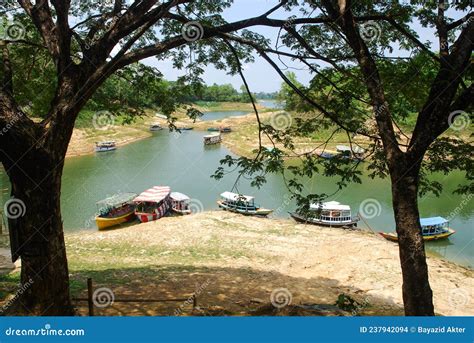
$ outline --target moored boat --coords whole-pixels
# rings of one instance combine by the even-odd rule
[[[136,205],[135,214],[138,219],[142,222],[148,222],[156,220],[162,217],[167,213],[170,208],[170,187],[166,186],[155,186],[143,192],[133,200]]]
[[[429,218],[420,218],[420,222],[422,229],[422,236],[425,241],[429,241],[443,239],[447,238],[457,232],[449,227],[449,221],[442,217],[431,217]],[[384,233],[386,232],[381,232],[380,235],[388,240],[398,242],[398,236],[396,232]]]
[[[366,150],[358,146],[353,146],[351,147],[343,145],[337,145],[336,148],[337,152],[344,158],[346,158],[354,160],[362,160],[364,157],[365,151]]]
[[[105,141],[103,142],[96,142],[95,152],[103,152],[115,150],[117,149],[115,141]]]
[[[263,208],[256,204],[255,205],[254,197],[235,193],[230,192],[226,191],[219,196],[222,198],[217,201],[218,206],[223,209],[228,211],[235,212],[246,215],[250,215],[265,216],[274,211],[272,210]]]
[[[153,124],[152,126],[151,124],[149,130],[152,131],[159,131],[163,129],[163,127],[162,127],[158,124]]]
[[[173,212],[184,215],[191,214],[191,210],[189,204],[190,199],[187,195],[177,192],[172,192],[170,195],[171,204],[171,208]]]
[[[336,201],[330,201],[317,204],[311,204],[308,213],[305,214],[294,212],[289,213],[292,218],[299,222],[332,227],[355,227],[360,218],[356,217],[352,217],[351,209],[349,205],[344,205]]]
[[[204,144],[206,145],[217,144],[221,142],[222,140],[221,134],[220,133],[217,133],[213,134],[207,135],[203,137],[204,139]]]
[[[138,195],[134,193],[121,193],[107,198],[98,202],[97,201],[98,213],[95,218],[96,224],[99,230],[101,230],[127,222],[134,218],[135,205],[132,200]]]

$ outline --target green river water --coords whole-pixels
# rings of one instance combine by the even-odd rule
[[[169,185],[172,189],[186,194],[193,199],[193,206],[199,210],[208,210],[217,209],[216,200],[221,192],[231,189],[235,181],[235,174],[228,175],[220,182],[209,177],[219,165],[219,160],[230,152],[222,145],[208,147],[203,145],[202,138],[207,132],[185,131],[180,134],[161,130],[152,137],[121,147],[116,151],[85,156],[68,158],[65,164],[62,191],[62,209],[65,231],[84,230],[96,230],[93,218],[96,210],[96,201],[119,192],[140,192],[154,185]],[[427,196],[418,200],[422,217],[439,216],[450,218],[451,226],[458,232],[446,240],[427,243],[427,251],[466,266],[474,267],[473,230],[474,209],[470,198],[451,194],[452,190],[463,181],[463,174],[457,173],[446,176],[440,175],[432,176],[444,185],[444,191],[441,197]],[[367,199],[375,199],[377,205],[367,220],[368,226],[375,231],[394,231],[394,223],[389,180],[371,179],[363,175],[363,184],[354,184],[337,193],[331,200],[336,200],[351,206],[354,214],[358,212],[360,204]],[[270,217],[288,217],[287,213],[296,207],[291,200],[280,175],[269,175],[267,184],[259,190],[251,187],[243,181],[239,186],[239,192],[256,196],[256,201],[264,207],[276,209]],[[336,189],[336,179],[317,176],[305,183],[305,191],[332,194]],[[4,203],[8,198],[8,180],[4,172],[0,167],[0,181]],[[367,228],[365,222],[360,222],[358,227]]]

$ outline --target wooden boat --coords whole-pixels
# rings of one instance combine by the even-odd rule
[[[332,227],[355,227],[360,218],[356,217],[352,217],[350,206],[342,204],[336,201],[330,201],[317,204],[311,204],[308,212],[306,215],[295,212],[289,212],[290,216],[299,222]]]
[[[428,218],[420,218],[420,222],[422,229],[422,236],[425,241],[429,241],[443,239],[447,238],[456,232],[454,229],[449,228],[449,221],[442,217],[432,217]],[[380,235],[388,240],[398,242],[398,237],[396,232],[384,233],[386,232],[381,232]]]
[[[210,127],[212,128],[208,128],[207,131],[212,132],[220,132],[220,129],[218,128],[214,128]]]
[[[212,134],[204,136],[204,143],[205,145],[218,144],[222,141],[222,138],[220,133],[214,133],[216,134]]]
[[[364,149],[358,146],[352,146],[352,148],[348,146],[342,145],[337,145],[336,148],[337,152],[344,158],[347,158],[355,160],[359,160],[363,159],[365,151]]]
[[[188,130],[192,130],[195,128],[191,127],[181,127],[177,129],[182,130],[186,131]]]
[[[151,124],[149,130],[152,131],[159,131],[163,129],[163,127],[162,127],[158,124],[153,124],[152,126]]]
[[[134,218],[135,205],[132,200],[138,195],[133,193],[121,193],[97,202],[98,212],[95,218],[96,224],[99,230],[101,230],[127,222]]]
[[[96,142],[95,152],[103,152],[115,150],[117,149],[115,141],[105,141],[103,142]]]
[[[191,210],[189,206],[189,203],[190,199],[187,195],[177,192],[172,192],[170,195],[171,204],[171,208],[173,212],[184,215],[191,214]]]
[[[217,201],[218,206],[223,209],[228,211],[235,212],[246,215],[250,215],[265,216],[274,211],[269,209],[262,208],[254,203],[254,197],[234,193],[226,191],[220,195],[221,199]]]
[[[141,193],[140,195],[133,199],[133,201],[136,205],[135,214],[138,219],[142,222],[148,222],[156,220],[162,217],[167,213],[170,208],[170,187],[166,186],[155,186]]]

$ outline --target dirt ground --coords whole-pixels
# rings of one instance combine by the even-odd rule
[[[95,289],[102,287],[110,289],[116,299],[187,298],[194,292],[197,296],[197,309],[192,311],[192,300],[161,303],[116,303],[96,310],[96,315],[276,315],[280,314],[313,315],[342,315],[333,305],[340,294],[344,293],[358,302],[357,309],[345,315],[402,315],[401,276],[397,245],[370,232],[325,228],[309,225],[297,224],[289,220],[282,220],[246,217],[226,212],[215,211],[175,218],[163,218],[155,222],[130,226],[110,231],[79,233],[66,236],[74,296],[86,296],[86,277],[93,277]],[[436,258],[428,258],[430,277],[436,312],[441,315],[474,315],[473,289],[474,271]],[[276,293],[282,296],[281,301],[290,305],[279,309],[271,305]],[[82,302],[78,311],[83,315],[87,314],[86,304]]]

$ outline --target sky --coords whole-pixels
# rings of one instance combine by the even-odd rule
[[[282,82],[281,78],[269,64],[256,54],[254,63],[244,65],[244,73],[248,83],[252,92],[275,92],[279,90]],[[223,12],[223,17],[229,22],[235,21],[263,14],[269,9],[278,4],[279,0],[235,0],[231,7],[227,9]],[[231,83],[238,91],[242,83],[240,76],[235,76],[227,75],[225,71],[218,70],[211,66],[207,66],[203,78],[208,85],[215,83],[220,84]],[[163,61],[158,61],[152,57],[143,62],[158,68],[167,80],[176,80],[177,77],[184,74],[185,70],[178,70],[173,67],[171,60]],[[422,42],[431,41],[433,50],[437,51],[438,47],[437,39],[434,35],[432,30],[423,28],[418,23],[414,23],[412,27],[416,30]],[[308,70],[303,65],[292,62],[290,65],[297,68],[290,70],[296,74],[298,80],[303,84],[307,84],[312,77]],[[278,28],[260,27],[253,27],[249,29],[261,34],[275,42],[278,32]],[[287,12],[283,10],[279,10],[271,15],[270,18],[281,19],[286,19],[292,15],[297,15],[301,17],[297,12]],[[462,17],[465,13],[450,11],[446,12],[455,19]],[[406,56],[408,52],[402,52],[396,48],[392,55],[397,55],[401,54]],[[284,67],[281,63],[279,66]]]

